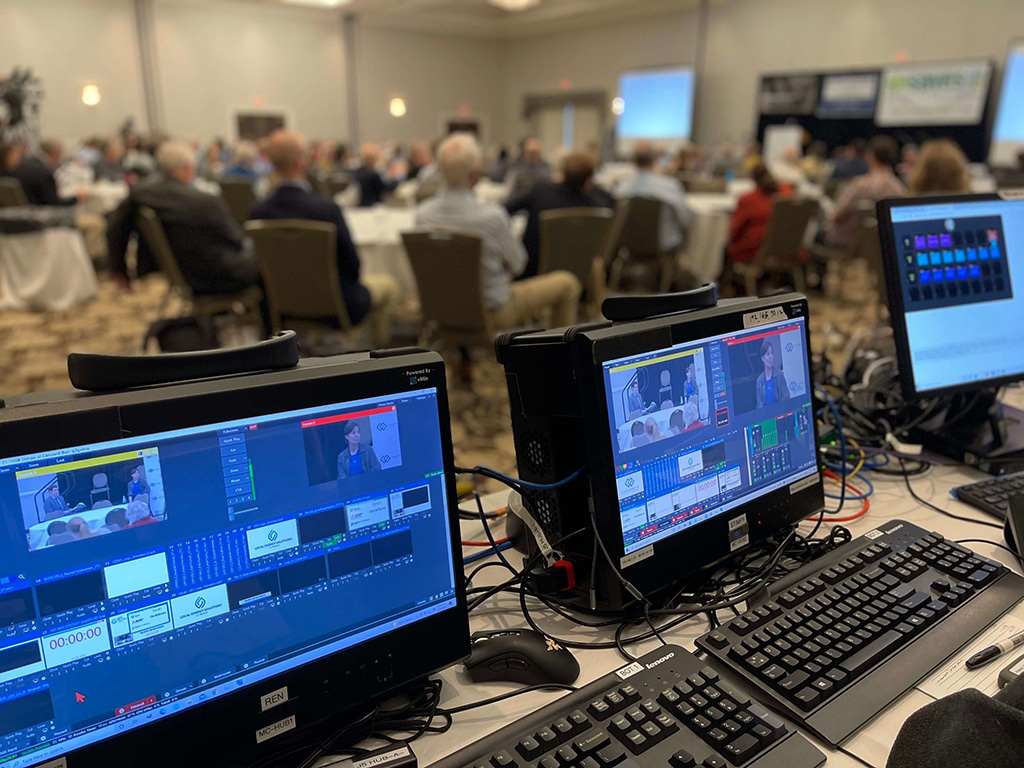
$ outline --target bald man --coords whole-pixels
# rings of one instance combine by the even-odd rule
[[[279,130],[271,134],[267,147],[267,154],[280,181],[272,194],[252,207],[249,219],[303,219],[327,222],[336,225],[337,262],[342,292],[350,319],[355,325],[367,320],[375,346],[386,347],[390,342],[390,317],[400,299],[399,286],[389,275],[361,275],[360,261],[340,208],[333,201],[314,194],[307,179],[308,147],[305,138],[298,132]]]
[[[505,181],[514,192],[525,191],[540,181],[550,181],[552,177],[551,167],[543,158],[541,141],[533,136],[522,141],[520,158],[510,166]]]
[[[385,193],[394,191],[397,187],[398,181],[385,179],[378,170],[383,158],[383,150],[378,144],[366,143],[361,148],[362,165],[352,174],[360,189],[360,207],[370,207],[380,204],[383,200]]]

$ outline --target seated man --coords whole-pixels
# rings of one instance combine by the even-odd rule
[[[59,196],[54,172],[60,164],[62,157],[62,146],[56,139],[44,139],[39,143],[39,154],[26,156],[14,167],[13,174],[20,182],[27,198],[32,205],[53,206],[72,206],[78,201],[76,197],[63,198]]]
[[[591,207],[614,208],[614,202],[608,193],[596,187],[593,178],[595,168],[592,155],[586,152],[571,152],[562,161],[562,182],[540,181],[530,187],[513,194],[504,204],[510,215],[526,210],[528,217],[522,240],[528,256],[528,264],[520,278],[531,277],[538,273],[540,245],[540,214],[545,211],[568,208]]]
[[[512,191],[525,190],[542,181],[550,181],[552,175],[550,165],[543,159],[541,141],[534,137],[525,139],[522,144],[520,158],[509,166],[505,179]]]
[[[258,155],[258,148],[253,142],[243,141],[238,144],[234,152],[231,165],[224,169],[223,178],[247,179],[255,182],[259,179],[259,175],[253,167]]]
[[[102,142],[102,154],[93,167],[95,181],[103,181],[116,182],[125,180],[126,170],[124,164],[125,151],[123,143],[118,136],[113,136]]]
[[[849,183],[838,202],[827,229],[827,243],[844,248],[853,245],[859,223],[857,211],[861,204],[874,202],[882,198],[904,196],[907,190],[892,170],[898,158],[898,146],[895,140],[889,136],[879,135],[869,140],[866,158],[868,173],[857,177]]]
[[[446,139],[439,148],[437,161],[444,183],[440,194],[422,203],[416,210],[416,227],[433,231],[470,232],[482,237],[482,263],[484,303],[495,328],[508,328],[532,322],[541,312],[551,311],[550,323],[556,327],[570,325],[576,322],[581,285],[575,276],[566,271],[558,271],[512,283],[512,278],[522,273],[528,263],[524,247],[511,235],[508,212],[498,206],[483,204],[475,198],[472,189],[481,175],[483,158],[479,145],[470,134],[456,133]]]
[[[70,508],[64,497],[60,494],[58,485],[55,481],[47,490],[43,500],[44,513],[47,519],[52,519],[74,513],[78,513],[86,509],[86,505],[82,503],[77,504],[74,508]]]
[[[654,170],[655,152],[653,145],[646,141],[640,141],[635,145],[634,154],[635,175],[624,182],[616,191],[616,196],[623,199],[638,197],[646,197],[658,199],[664,203],[660,219],[659,243],[663,252],[674,252],[682,246],[686,231],[693,216],[686,203],[684,190],[678,179],[657,174]]]
[[[381,203],[386,193],[392,192],[397,188],[398,182],[391,180],[386,180],[377,170],[382,158],[382,149],[378,144],[368,143],[361,147],[362,165],[354,171],[353,176],[360,189],[360,196],[359,207],[372,207]]]
[[[122,530],[127,527],[128,523],[126,509],[121,507],[110,510],[105,516],[105,524],[104,528],[109,532],[116,532]]]
[[[196,177],[195,154],[185,143],[170,141],[160,145],[156,159],[161,175],[133,186],[128,196],[111,215],[107,235],[112,274],[124,287],[128,287],[128,274],[125,257],[131,235],[135,230],[140,205],[152,208],[157,214],[173,254],[185,280],[196,294],[210,295],[235,293],[260,282],[258,265],[245,244],[243,232],[222,198],[202,192],[191,186]],[[140,276],[159,270],[155,259],[140,238],[137,271]]]
[[[359,258],[339,206],[333,202],[313,193],[306,178],[307,166],[307,147],[305,139],[296,132],[278,130],[272,134],[268,144],[267,153],[280,180],[278,186],[270,196],[254,205],[250,213],[250,219],[302,219],[320,221],[334,224],[336,228],[337,263],[343,297],[351,322],[357,325],[365,319],[369,322],[374,345],[386,347],[390,341],[390,327],[391,315],[400,298],[400,290],[395,280],[388,275],[361,275]]]

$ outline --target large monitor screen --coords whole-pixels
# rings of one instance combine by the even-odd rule
[[[432,388],[411,392],[64,449],[0,459],[0,765],[21,768],[185,710],[456,606],[437,392]]]
[[[619,96],[622,100],[622,111],[618,118],[617,133],[619,139],[634,140],[642,139],[657,140],[687,140],[691,137],[694,90],[694,73],[692,68],[682,67],[668,69],[650,70],[622,74],[619,81]]]
[[[965,386],[985,386],[989,381],[1011,377],[1024,377],[1024,336],[1016,332],[1024,315],[1024,201],[968,200],[957,202],[937,202],[894,206],[891,210],[891,226],[900,283],[896,288],[902,294],[903,314],[893,319],[904,324],[914,387],[919,393]]]
[[[1024,39],[1014,42],[1009,51],[1003,72],[1002,83],[997,114],[993,129],[990,162],[994,165],[1016,165],[1018,153],[1024,152]]]
[[[992,64],[986,60],[964,60],[960,61],[890,65],[883,70],[875,121],[881,127],[912,127],[966,125],[979,125],[984,117],[992,71]]]
[[[603,363],[608,417],[610,421],[624,551],[628,554],[719,515],[771,491],[805,478],[816,483],[817,473],[811,385],[807,363],[805,318],[799,317]]]

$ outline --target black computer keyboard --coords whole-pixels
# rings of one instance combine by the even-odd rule
[[[1018,472],[981,481],[957,487],[952,490],[953,496],[959,500],[993,516],[1004,521],[1008,513],[1010,498],[1017,495],[1024,495],[1024,472]]]
[[[976,555],[972,551],[908,523],[896,519],[851,542],[772,586],[768,601],[697,640],[697,646],[731,667],[749,686],[753,695],[800,723],[834,746],[841,743],[1024,597],[1024,580],[998,563]]]
[[[667,645],[499,730],[434,764],[434,768],[665,768],[726,768],[733,765],[755,768],[813,768],[824,763],[826,757],[805,738],[743,692],[742,687],[722,680],[715,669],[678,646]]]

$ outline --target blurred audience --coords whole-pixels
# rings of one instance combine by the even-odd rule
[[[543,158],[541,141],[537,138],[531,137],[523,141],[520,157],[516,162],[512,163],[508,169],[505,180],[509,187],[514,192],[528,188],[540,181],[550,181],[552,176],[551,167]]]
[[[422,174],[424,178],[436,170],[429,143],[422,141],[413,141],[410,146],[407,179],[411,180],[419,178]]]
[[[48,138],[40,141],[38,153],[25,155],[15,167],[12,173],[20,182],[30,204],[49,206],[72,206],[78,201],[76,197],[59,197],[54,171],[61,163],[63,152],[62,145],[56,139]]]
[[[747,146],[739,169],[740,174],[745,177],[750,177],[755,167],[764,164],[761,152],[761,144],[754,142]]]
[[[909,191],[914,194],[949,193],[966,193],[970,191],[967,159],[958,145],[953,141],[946,139],[926,141],[917,155],[909,174],[908,181]]]
[[[822,141],[812,141],[809,146],[805,155],[799,162],[800,169],[805,177],[813,183],[821,183],[825,178],[828,172],[828,146]]]
[[[512,283],[512,278],[522,273],[528,262],[526,251],[511,233],[509,215],[502,207],[479,202],[471,190],[482,174],[483,157],[481,149],[474,137],[467,133],[457,133],[448,137],[439,147],[437,161],[445,185],[439,194],[421,204],[416,211],[416,227],[432,231],[469,232],[479,234],[483,241],[481,259],[484,301],[495,328],[509,328],[535,322],[539,316],[550,314],[549,321],[553,326],[568,326],[576,321],[582,287],[575,276],[565,271],[556,271]]]
[[[835,161],[830,178],[836,180],[842,180],[849,179],[866,174],[869,170],[868,164],[864,157],[865,148],[866,144],[863,139],[857,139],[842,147]]]
[[[637,197],[653,197],[663,202],[660,220],[659,244],[663,251],[668,252],[678,250],[684,242],[686,233],[692,218],[692,213],[687,205],[685,192],[678,179],[656,174],[653,169],[655,158],[655,151],[650,142],[640,141],[635,145],[633,159],[636,170],[635,175],[623,182],[616,191],[617,197],[625,199]]]
[[[234,293],[260,283],[258,265],[246,247],[242,230],[222,198],[199,191],[192,185],[196,178],[195,153],[186,143],[169,141],[160,146],[155,159],[161,173],[155,179],[134,185],[126,198],[110,216],[107,234],[111,271],[121,285],[127,288],[129,279],[126,256],[130,240],[135,232],[140,205],[155,210],[184,279],[197,294],[219,294]],[[140,238],[137,260],[137,274],[141,276],[159,270],[157,261],[146,245],[144,238]]]
[[[882,198],[902,196],[906,193],[905,187],[895,174],[893,168],[898,156],[898,146],[893,137],[879,135],[872,138],[867,146],[866,159],[868,173],[857,177],[850,182],[840,197],[827,227],[827,243],[844,248],[851,245],[856,235],[859,222],[857,211],[862,204],[874,202]]]
[[[361,149],[362,165],[354,171],[353,177],[359,187],[360,193],[359,207],[370,207],[380,204],[383,200],[386,193],[393,192],[397,186],[397,182],[384,178],[379,170],[383,157],[383,151],[380,145],[368,142],[364,144]]]
[[[93,166],[94,180],[99,181],[123,182],[126,174],[125,167],[123,162],[125,154],[124,145],[120,137],[114,136],[105,140],[101,147],[102,155]]]
[[[0,177],[16,177],[14,171],[24,157],[25,149],[24,145],[19,142],[6,142],[0,141]]]
[[[756,186],[754,190],[740,197],[731,218],[729,240],[726,249],[726,259],[728,263],[748,263],[756,258],[766,234],[773,210],[773,198],[777,195],[790,196],[793,188],[785,184],[780,185],[764,165],[760,164],[753,168],[751,176]]]
[[[489,166],[486,174],[488,179],[495,183],[503,183],[509,170],[510,159],[510,155],[507,147],[502,146],[499,150],[496,156]]]
[[[540,246],[540,214],[544,211],[568,208],[584,208],[595,207],[614,208],[614,202],[609,194],[595,185],[594,180],[595,165],[593,156],[587,152],[571,152],[563,158],[561,166],[561,182],[541,181],[529,188],[513,194],[505,204],[506,210],[512,215],[522,211],[528,213],[527,223],[522,239],[528,258],[527,265],[519,279],[532,277],[538,273]]]
[[[360,260],[340,208],[335,202],[313,193],[307,178],[307,144],[302,135],[292,131],[278,130],[271,135],[267,151],[279,180],[278,186],[270,196],[254,205],[250,213],[250,219],[303,219],[333,223],[336,229],[337,264],[343,297],[351,322],[356,325],[365,320],[369,323],[374,344],[380,347],[388,346],[390,339],[391,316],[400,298],[399,286],[389,275],[361,275]]]
[[[259,153],[257,146],[253,142],[243,141],[237,145],[234,151],[231,165],[224,169],[222,176],[226,178],[234,178],[247,179],[255,182],[259,177],[254,165]]]

